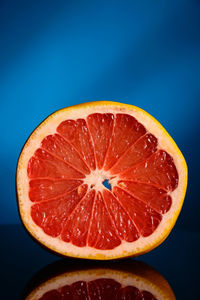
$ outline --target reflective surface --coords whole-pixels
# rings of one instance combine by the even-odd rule
[[[101,262],[86,261],[82,260],[77,265],[77,260],[63,259],[47,266],[37,273],[24,288],[23,295],[23,299],[28,300],[99,300],[153,300],[166,299],[175,300],[174,294],[166,280],[154,269],[143,262],[129,259],[121,261],[109,262],[105,263]]]
[[[30,286],[30,280],[45,267],[47,271],[47,277],[53,277],[52,269],[48,265],[61,259],[54,255],[43,249],[29,237],[21,225],[7,225],[5,226],[0,226],[1,246],[1,299],[22,299],[23,294]],[[173,291],[177,299],[199,299],[199,290],[198,286],[199,280],[199,273],[200,261],[199,257],[200,249],[200,233],[191,232],[174,229],[166,241],[160,246],[148,254],[140,256],[139,260],[145,262],[156,270],[167,280]],[[104,267],[113,269],[118,264],[126,265],[127,261],[113,262],[95,262],[79,260],[65,259],[58,263],[64,266],[64,272],[68,272],[75,268],[80,270],[94,268],[98,263],[98,268]],[[131,258],[128,263],[131,262]]]

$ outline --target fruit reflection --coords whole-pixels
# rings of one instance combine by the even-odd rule
[[[136,261],[130,259],[117,262],[104,263],[98,262],[86,262],[74,260],[68,260],[61,260],[48,266],[38,273],[28,284],[24,293],[23,299],[30,300],[114,300],[172,300],[176,299],[168,283],[156,270],[142,262]]]

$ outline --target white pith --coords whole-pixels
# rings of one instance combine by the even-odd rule
[[[166,294],[165,296],[159,286],[154,285],[151,281],[132,273],[117,271],[118,270],[100,269],[84,271],[79,271],[67,273],[61,275],[53,278],[42,284],[33,291],[26,299],[29,300],[35,300],[41,297],[47,292],[52,290],[61,288],[66,285],[70,285],[74,283],[79,281],[83,281],[87,282],[102,278],[112,279],[118,282],[122,285],[122,288],[128,286],[133,286],[137,288],[141,291],[147,291],[156,297],[157,300],[172,300]]]
[[[32,235],[43,244],[49,248],[61,254],[82,257],[105,259],[116,257],[132,255],[136,255],[147,249],[153,248],[156,240],[158,244],[169,231],[169,227],[173,227],[175,221],[180,211],[186,188],[186,168],[182,169],[185,164],[184,159],[176,145],[169,136],[163,134],[163,127],[150,116],[141,110],[131,106],[123,107],[119,104],[109,104],[98,103],[84,107],[78,106],[73,109],[64,109],[57,112],[46,119],[33,133],[27,142],[22,152],[18,163],[17,182],[19,206],[21,216],[25,226]],[[30,215],[30,209],[33,204],[30,200],[28,195],[29,187],[29,180],[27,176],[27,165],[29,160],[40,146],[41,141],[48,135],[56,133],[57,126],[64,120],[71,119],[85,118],[90,114],[95,112],[104,113],[127,113],[135,118],[144,125],[146,129],[158,138],[158,147],[165,150],[172,156],[179,175],[179,180],[178,187],[170,194],[172,198],[172,205],[169,211],[164,215],[160,224],[150,237],[141,237],[136,241],[129,243],[124,241],[117,247],[111,250],[99,250],[86,246],[81,248],[65,242],[58,238],[54,238],[44,233],[44,231],[34,223]],[[94,171],[84,179],[85,183],[93,185],[95,181],[95,188],[100,190],[103,188],[102,181],[109,178],[109,172],[99,171]],[[116,178],[110,181],[112,185],[116,184]],[[101,173],[100,177],[97,176]],[[179,155],[176,154],[179,151]]]
[[[93,188],[97,191],[101,191],[104,187],[103,183],[106,179],[110,179],[111,175],[110,177],[109,173],[102,170],[97,170],[91,171],[91,173],[85,176],[87,177],[83,179],[84,183],[88,185],[88,186]]]

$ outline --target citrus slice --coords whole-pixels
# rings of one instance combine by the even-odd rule
[[[129,256],[135,256],[149,251],[157,246],[167,237],[174,225],[182,207],[187,185],[187,168],[184,158],[175,143],[165,130],[154,118],[144,111],[134,106],[112,102],[103,101],[82,104],[62,109],[52,114],[36,128],[29,138],[21,152],[17,168],[17,190],[19,210],[22,221],[29,233],[43,245],[59,254],[67,256],[95,259],[111,259]]]
[[[26,287],[26,291],[24,292],[26,300],[59,300],[63,299],[68,300],[74,299],[79,300],[85,299],[96,300],[110,300],[108,299],[117,300],[174,300],[176,299],[174,294],[166,279],[151,267],[141,262],[129,261],[115,264],[109,267],[99,267],[97,266],[83,270],[81,270],[76,267],[70,271],[69,268],[65,267],[65,271],[59,272],[59,268],[53,265],[48,266],[48,270],[45,269],[41,271],[33,278],[29,284],[30,288]],[[53,276],[49,276],[51,273],[51,267],[57,274]],[[64,264],[61,260],[60,264]],[[38,278],[40,279],[38,283]]]

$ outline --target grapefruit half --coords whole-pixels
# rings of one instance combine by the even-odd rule
[[[30,288],[26,288],[25,297],[26,300],[59,300],[63,299],[68,300],[76,299],[77,300],[87,299],[94,300],[131,300],[176,300],[175,296],[171,288],[165,278],[154,269],[144,263],[128,260],[121,263],[116,263],[109,266],[93,266],[91,269],[87,264],[87,268],[79,269],[76,267],[70,270],[70,263],[68,269],[65,262],[65,271],[63,267],[63,261],[58,262],[56,266],[53,264],[41,271],[33,278],[29,284]],[[58,274],[51,276],[51,269]],[[62,267],[62,272],[59,272],[59,262]]]
[[[52,114],[37,127],[26,142],[20,155],[17,168],[16,182],[19,212],[23,223],[30,234],[44,246],[57,253],[66,256],[94,259],[111,259],[132,256],[136,256],[149,251],[157,246],[167,237],[174,225],[182,207],[187,185],[187,167],[183,156],[174,141],[160,124],[146,112],[135,106],[115,102],[101,101],[82,104],[62,109]]]

